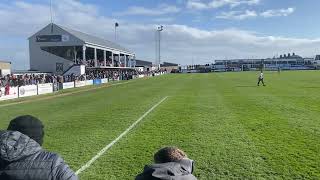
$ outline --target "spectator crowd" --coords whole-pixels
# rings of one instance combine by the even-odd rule
[[[91,70],[93,71],[89,71],[84,75],[82,75],[78,76],[74,74],[66,75],[65,76],[52,74],[35,74],[37,73],[31,74],[27,74],[15,75],[11,74],[4,76],[0,76],[0,87],[4,87],[8,86],[15,87],[19,86],[33,85],[49,83],[60,83],[78,81],[91,80],[98,79],[102,79],[106,78],[110,81],[119,80],[129,80],[134,78],[139,75],[152,76],[153,76],[157,73],[166,72],[164,71],[156,70],[158,71],[139,72],[130,70]]]

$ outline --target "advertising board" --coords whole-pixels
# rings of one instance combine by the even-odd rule
[[[37,85],[29,85],[27,86],[23,86],[19,87],[18,91],[19,93],[19,97],[24,97],[33,96],[38,94],[37,91],[38,87],[37,89]]]
[[[10,87],[9,90],[9,94],[8,92],[6,96],[5,88],[0,88],[0,101],[12,99],[18,98],[18,88],[16,87]]]
[[[47,83],[45,84],[38,84],[38,95],[44,94],[53,93],[53,84],[51,83]]]

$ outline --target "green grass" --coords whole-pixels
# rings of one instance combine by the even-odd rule
[[[44,148],[61,154],[74,170],[78,169],[126,129],[144,113],[165,96],[170,96],[153,111],[126,136],[117,143],[88,169],[80,175],[81,179],[134,179],[135,175],[142,171],[145,164],[152,163],[153,154],[161,147],[169,145],[174,145],[182,148],[196,163],[195,175],[200,179],[320,179],[320,71],[298,71],[294,72],[265,72],[266,87],[256,87],[258,72],[238,73],[185,74],[169,75],[147,79],[135,80],[127,84],[97,89],[66,96],[43,100],[36,97],[37,101],[5,107],[0,107],[0,128],[6,128],[10,119],[23,114],[33,114],[44,121],[46,134]],[[0,102],[4,104],[12,102]]]

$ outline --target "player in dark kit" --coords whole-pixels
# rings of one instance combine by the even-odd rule
[[[260,86],[260,82],[262,82],[263,86],[265,86],[264,81],[264,76],[263,72],[261,72],[258,78],[258,82],[257,85]]]

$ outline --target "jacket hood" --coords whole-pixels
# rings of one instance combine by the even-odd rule
[[[184,159],[178,162],[173,162],[157,164],[150,165],[145,167],[143,173],[137,176],[136,180],[152,179],[150,178],[165,180],[196,180],[196,177],[192,175],[193,167],[193,161],[189,159]]]
[[[38,152],[42,149],[40,145],[36,142],[27,136],[19,132],[15,131],[3,131],[1,132],[0,133],[0,160],[3,160],[9,162],[15,161],[25,157],[29,156]]]

